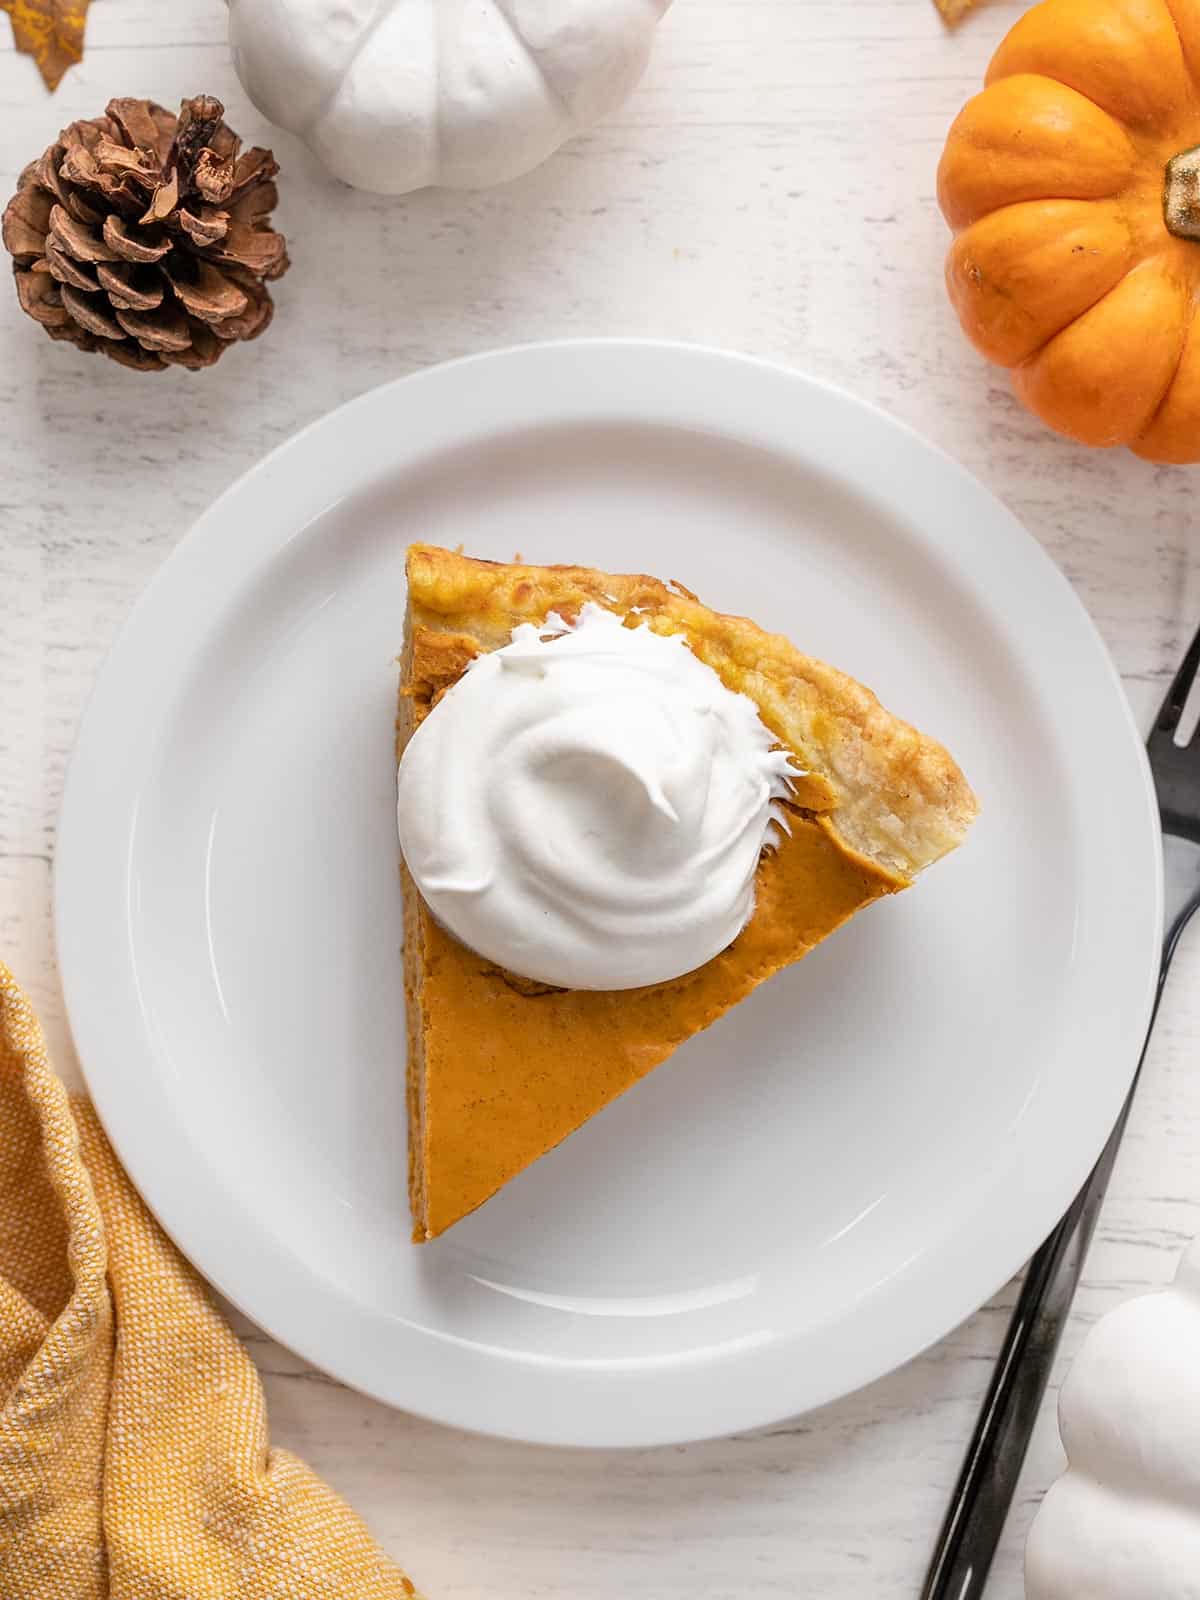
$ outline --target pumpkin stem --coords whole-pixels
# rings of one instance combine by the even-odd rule
[[[1163,198],[1163,211],[1165,224],[1169,232],[1178,237],[1200,242],[1200,145],[1178,153],[1166,165]]]

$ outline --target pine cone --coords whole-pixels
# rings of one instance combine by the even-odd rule
[[[265,280],[279,278],[289,266],[284,237],[270,228],[278,168],[271,152],[256,147],[240,154],[240,140],[223,121],[223,105],[203,95],[183,102],[179,117],[144,99],[113,99],[103,117],[71,124],[40,159],[26,167],[2,220],[3,242],[11,254],[20,305],[51,335],[145,372],[177,364],[194,370],[213,364],[231,341],[256,338],[270,322],[274,307]]]

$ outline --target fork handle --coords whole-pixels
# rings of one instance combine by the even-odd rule
[[[981,1600],[1094,1231],[1133,1101],[1176,940],[1167,939],[1152,1013],[1131,1089],[1102,1154],[1071,1207],[1031,1260],[921,1593],[921,1600]]]

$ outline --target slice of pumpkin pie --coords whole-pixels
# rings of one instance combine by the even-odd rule
[[[884,709],[869,690],[745,619],[714,612],[677,584],[577,567],[488,563],[424,544],[408,551],[408,604],[397,730],[407,1006],[410,1193],[416,1241],[443,1233],[780,969],[800,959],[864,905],[899,890],[961,842],[977,810],[971,790],[945,749]]]

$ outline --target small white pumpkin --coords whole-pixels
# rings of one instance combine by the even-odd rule
[[[1047,1497],[1033,1525],[1026,1550],[1026,1600],[1200,1600],[1200,1242],[1185,1256],[1173,1288],[1129,1301],[1104,1317],[1090,1333],[1063,1388],[1059,1424],[1070,1467]]]
[[[671,0],[229,0],[230,38],[236,70],[248,95],[266,118],[301,136],[332,173],[356,187],[395,195],[430,185],[475,189],[512,179],[540,164],[566,140],[620,103],[644,71],[655,27]]]

